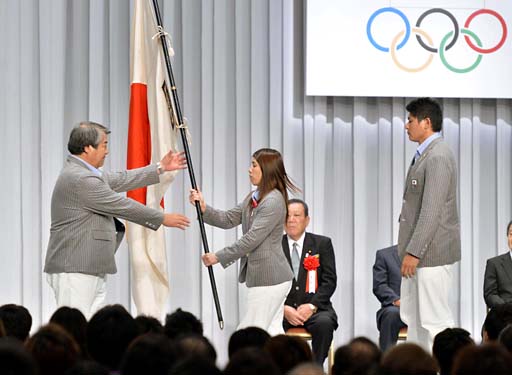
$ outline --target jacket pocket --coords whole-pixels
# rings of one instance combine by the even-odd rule
[[[112,232],[108,231],[100,230],[92,230],[92,235],[95,240],[111,241],[113,240],[113,236]]]

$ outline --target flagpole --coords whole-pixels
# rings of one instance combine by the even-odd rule
[[[179,125],[179,129],[186,157],[190,180],[192,188],[197,190],[197,185],[193,168],[192,161],[185,128],[180,106],[177,90],[175,82],[166,39],[166,35],[162,33],[159,35],[171,88],[172,96],[176,117]],[[220,329],[224,329],[224,323],[216,285],[215,278],[212,266],[208,266],[209,277]],[[199,224],[204,252],[206,254],[210,252],[207,239],[203,217],[200,207],[200,203],[196,200],[195,206]],[[157,0],[152,0],[157,25],[161,31],[163,29],[162,21]]]

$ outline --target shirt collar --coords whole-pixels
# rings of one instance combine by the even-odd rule
[[[303,232],[300,238],[296,241],[287,235],[288,243],[289,245],[290,255],[293,250],[293,243],[297,243],[298,247],[298,251],[300,255],[301,254],[305,237],[305,232]]]
[[[70,154],[70,157],[72,157],[81,162],[90,170],[97,175],[101,177],[102,173],[102,171],[93,166],[81,158],[78,157],[74,155]]]
[[[430,136],[421,144],[419,146],[417,149],[417,152],[419,153],[420,157],[426,149],[430,144],[430,143],[436,139],[441,137],[441,134],[438,132],[436,132]]]

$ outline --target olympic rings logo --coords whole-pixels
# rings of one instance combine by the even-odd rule
[[[442,8],[434,8],[426,11],[417,18],[415,27],[411,27],[409,20],[403,12],[396,8],[390,7],[384,7],[374,12],[368,20],[366,28],[367,36],[371,44],[378,50],[384,52],[390,52],[393,61],[398,68],[407,72],[418,72],[427,68],[431,63],[433,59],[433,54],[439,53],[440,58],[442,63],[446,68],[455,73],[468,73],[475,69],[480,63],[482,59],[482,55],[497,52],[504,44],[507,37],[507,26],[504,19],[500,14],[493,10],[487,9],[479,9],[472,13],[466,20],[463,27],[459,29],[459,25],[454,15]],[[404,23],[406,29],[401,31],[393,38],[389,47],[382,46],[376,42],[372,34],[372,25],[376,18],[383,13],[392,13],[398,15]],[[483,48],[481,40],[474,32],[469,29],[471,23],[477,16],[487,14],[495,17],[501,25],[502,31],[502,35],[497,44],[488,48]],[[453,25],[453,30],[448,32],[442,39],[438,48],[434,48],[432,39],[429,34],[420,28],[423,21],[426,17],[435,13],[439,13],[448,17]],[[398,59],[396,52],[405,46],[410,39],[411,33],[415,33],[417,41],[421,47],[431,53],[425,62],[418,66],[414,67],[408,67],[402,64]],[[458,40],[461,34],[464,34],[464,39],[467,45],[478,54],[474,62],[465,67],[456,67],[448,62],[445,52],[452,48]]]

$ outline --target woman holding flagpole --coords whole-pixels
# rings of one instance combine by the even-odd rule
[[[191,189],[189,200],[193,204],[199,200],[204,220],[207,224],[226,229],[242,224],[243,236],[232,244],[214,253],[203,254],[202,259],[206,267],[219,263],[225,268],[235,263],[236,260],[241,259],[239,281],[246,284],[248,288],[247,299],[247,311],[237,329],[253,326],[259,327],[274,335],[283,333],[282,325],[285,299],[292,285],[293,273],[283,252],[281,243],[287,212],[288,190],[299,191],[287,176],[281,154],[273,149],[265,148],[257,151],[253,154],[249,171],[250,182],[258,188],[253,191],[238,205],[227,211],[219,210],[206,205],[201,192]]]

